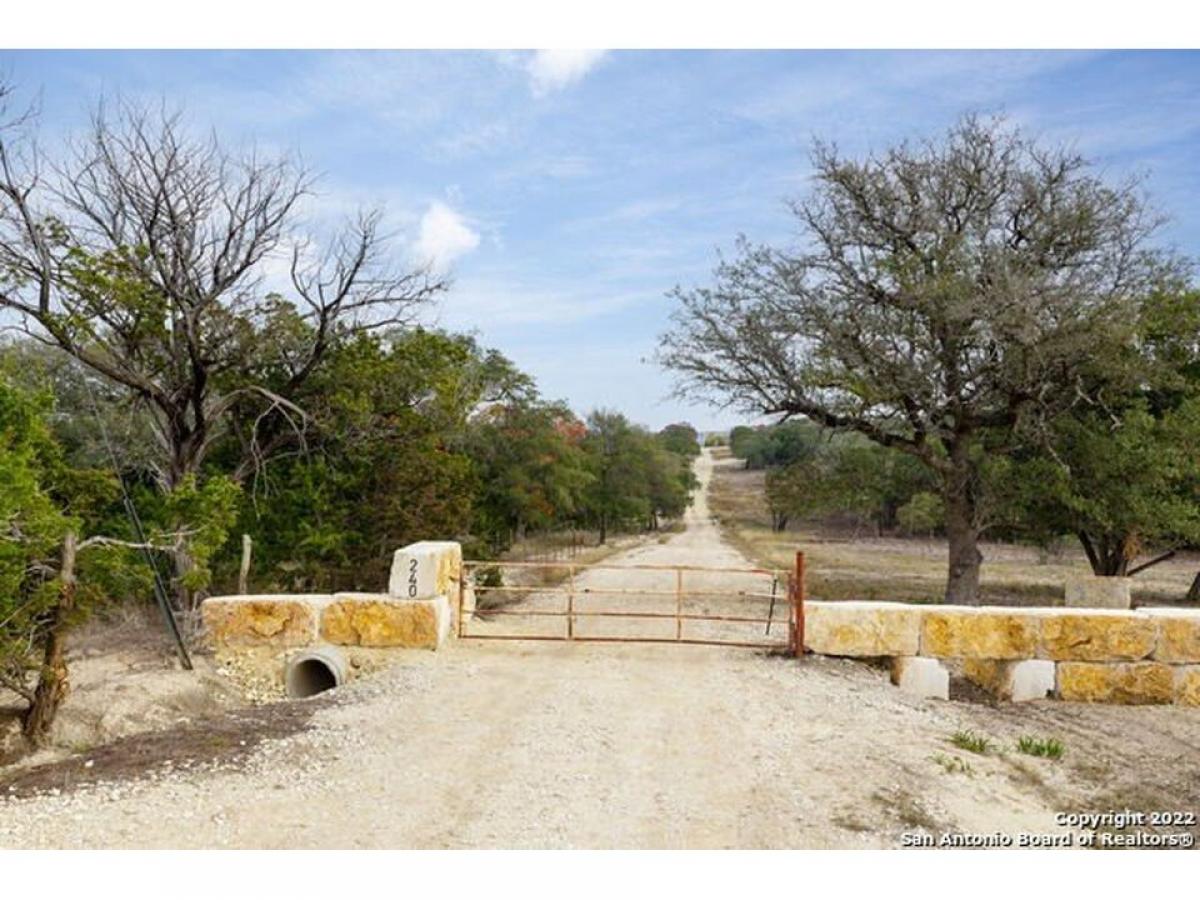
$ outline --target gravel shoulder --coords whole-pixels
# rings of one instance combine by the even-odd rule
[[[1014,706],[909,699],[890,685],[883,670],[858,661],[812,658],[799,661],[745,649],[639,644],[461,641],[438,653],[414,653],[392,670],[325,696],[302,723],[257,736],[246,752],[155,764],[144,775],[0,800],[0,847],[373,847],[790,848],[899,846],[901,833],[913,831],[1055,831],[1055,812],[1125,808],[1200,811],[1200,710],[1094,707],[1048,701]],[[749,566],[712,525],[702,489],[683,532],[612,558],[614,564]],[[1019,756],[1011,747],[1024,734],[1061,737],[1068,753],[1058,762]],[[979,756],[952,748],[946,738],[960,727],[987,734],[1003,752]],[[648,589],[647,572],[595,572],[579,584]],[[707,609],[765,609],[763,599],[696,598]],[[696,469],[706,487],[714,463],[705,454]],[[949,771],[937,758],[962,758],[970,771]],[[477,623],[480,629],[511,628],[519,619]],[[535,595],[528,608],[543,608],[562,599]],[[730,582],[707,580],[693,587],[726,590]],[[588,596],[581,603],[616,602]]]

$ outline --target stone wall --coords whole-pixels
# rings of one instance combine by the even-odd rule
[[[1121,703],[1176,703],[1200,706],[1200,609],[1152,608],[1133,610],[935,606],[864,602],[810,602],[805,605],[805,645],[814,652],[833,656],[894,658],[893,679],[917,693],[944,695],[943,679],[936,665],[907,665],[903,660],[957,661],[968,679],[1008,699],[1031,699],[1048,693],[1063,700]]]
[[[1082,702],[1200,704],[1200,610],[1175,608],[1125,609],[964,607],[872,602],[810,602],[805,604],[805,646],[815,653],[833,656],[892,659],[892,679],[906,691],[923,696],[948,696],[949,677],[943,662],[953,661],[967,679],[1008,701],[1052,697]],[[201,607],[207,637],[220,663],[244,682],[254,681],[257,692],[268,696],[282,691],[284,671],[291,656],[307,648],[334,647],[349,660],[349,677],[387,665],[402,651],[439,649],[455,630],[462,573],[461,547],[454,542],[421,542],[395,551],[387,593],[351,593],[221,596],[208,598]],[[464,615],[471,615],[474,595],[467,586]]]
[[[461,546],[453,542],[421,542],[395,551],[387,593],[284,594],[215,596],[204,600],[201,609],[207,639],[221,665],[245,683],[254,683],[256,693],[267,695],[282,692],[284,672],[290,658],[298,651],[319,646],[339,648],[349,661],[348,676],[380,668],[399,651],[438,650],[454,631],[462,566]]]

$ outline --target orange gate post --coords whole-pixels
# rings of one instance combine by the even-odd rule
[[[804,634],[805,630],[804,611],[804,604],[806,596],[805,571],[805,556],[803,551],[797,551],[795,557],[795,564],[791,587],[792,599],[792,630],[791,639],[793,656],[800,657],[804,656]]]

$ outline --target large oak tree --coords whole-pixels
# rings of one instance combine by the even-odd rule
[[[672,329],[661,338],[660,360],[677,374],[682,395],[712,399],[756,413],[806,417],[827,426],[860,432],[875,442],[914,455],[938,475],[944,500],[949,549],[947,603],[975,603],[982,557],[977,545],[985,514],[980,490],[988,460],[1010,448],[1015,436],[1076,404],[1103,402],[1087,361],[1129,340],[1138,297],[1179,273],[1180,263],[1150,245],[1159,220],[1148,210],[1136,182],[1110,183],[1069,148],[1043,145],[1002,122],[968,116],[939,139],[902,144],[858,160],[846,157],[833,147],[817,143],[811,194],[790,204],[800,231],[794,247],[753,246],[742,239],[735,259],[720,261],[711,286],[677,291]]]

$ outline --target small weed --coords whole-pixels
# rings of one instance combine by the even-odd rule
[[[960,773],[973,776],[974,772],[970,764],[960,757],[956,756],[950,756],[940,753],[936,753],[931,756],[931,760],[939,764],[948,773]]]
[[[953,733],[949,739],[954,746],[967,751],[982,755],[987,754],[992,747],[991,740],[970,730],[960,730]]]
[[[1065,751],[1065,746],[1060,740],[1053,738],[1038,738],[1030,736],[1022,736],[1017,743],[1017,750],[1022,753],[1033,756],[1054,759],[1058,759],[1062,757]]]

